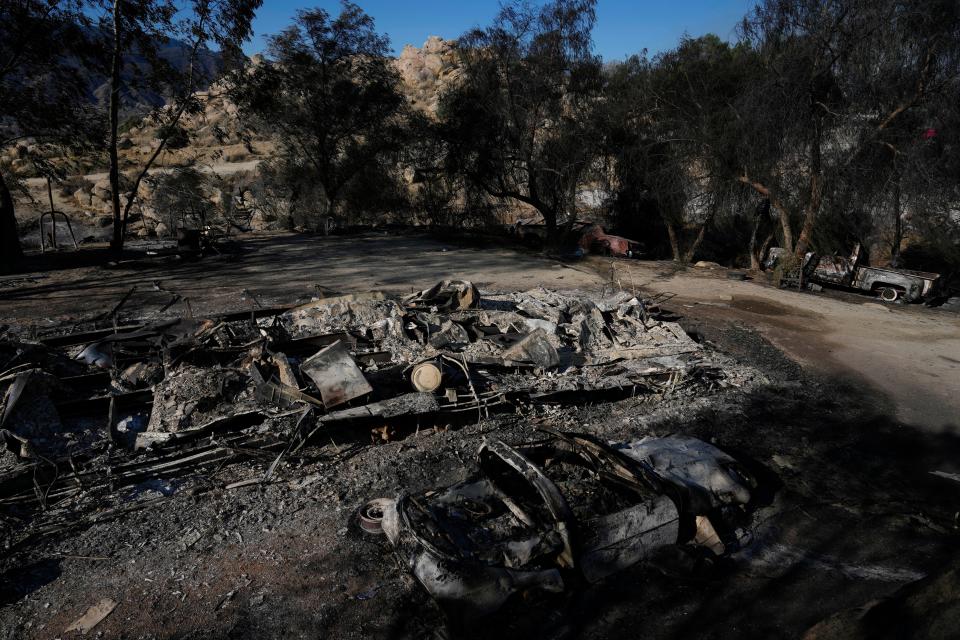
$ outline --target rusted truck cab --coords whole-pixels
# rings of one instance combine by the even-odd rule
[[[908,302],[920,301],[935,294],[939,285],[940,275],[935,273],[875,267],[864,265],[864,254],[858,242],[849,257],[837,256],[819,256],[813,253],[807,253],[804,258],[803,267],[804,276],[807,281],[819,284],[874,293],[887,302],[903,301]],[[784,255],[784,250],[780,248],[773,248],[770,253],[771,263]]]

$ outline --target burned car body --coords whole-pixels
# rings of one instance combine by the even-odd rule
[[[403,494],[384,510],[382,528],[397,554],[450,618],[462,622],[476,619],[499,609],[513,594],[529,590],[559,593],[576,585],[594,583],[643,560],[662,548],[695,540],[703,529],[701,516],[720,504],[740,506],[749,502],[753,478],[731,458],[705,442],[689,439],[661,442],[656,439],[613,448],[586,435],[549,431],[544,439],[515,447],[499,441],[485,441],[476,455],[479,474],[448,488],[415,495]]]
[[[589,254],[620,257],[627,257],[636,258],[641,256],[644,250],[643,244],[639,241],[616,235],[608,234],[602,225],[592,222],[578,221],[573,223],[565,240],[568,244],[567,249],[573,249],[582,255]],[[545,243],[547,234],[545,225],[532,223],[521,220],[510,226],[509,233],[529,246],[541,247]]]
[[[609,256],[628,257],[639,257],[644,247],[637,241],[620,236],[608,234],[600,224],[591,224],[584,228],[578,245],[585,251],[594,254]]]
[[[856,244],[850,256],[822,256],[809,252],[805,255],[802,268],[803,276],[807,281],[819,284],[874,293],[887,302],[902,300],[906,302],[913,302],[932,297],[937,294],[940,284],[940,274],[900,269],[874,267],[866,265],[865,255],[860,244]],[[779,246],[770,249],[766,267],[771,268],[789,252]]]

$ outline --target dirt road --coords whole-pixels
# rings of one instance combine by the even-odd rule
[[[680,313],[697,317],[727,319],[754,328],[802,364],[833,374],[845,374],[877,388],[895,401],[898,421],[930,431],[960,433],[960,314],[914,305],[884,305],[869,297],[852,294],[815,294],[777,289],[754,282],[727,280],[726,270],[678,269],[668,262],[615,261],[614,272],[624,287],[637,286],[648,292],[676,294],[671,303]],[[591,267],[610,276],[610,262],[594,260]]]
[[[473,280],[478,286],[526,289],[541,285],[556,288],[573,288],[598,285],[601,281],[595,274],[573,269],[532,254],[523,254],[507,249],[464,247],[417,235],[370,234],[359,236],[332,236],[278,235],[243,238],[234,252],[189,262],[175,258],[126,261],[115,267],[94,266],[22,275],[17,285],[5,288],[0,280],[0,322],[46,324],[98,315],[118,302],[132,286],[137,290],[124,306],[148,314],[164,306],[174,293],[189,299],[189,308],[194,314],[215,313],[226,309],[243,310],[256,306],[288,305],[315,297],[369,290],[406,293],[433,285],[440,279],[455,277]],[[178,313],[186,312],[188,306],[184,302],[170,309]]]

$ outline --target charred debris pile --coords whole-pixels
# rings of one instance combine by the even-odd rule
[[[0,344],[0,432],[5,446],[0,463],[0,536],[7,552],[35,540],[144,507],[144,501],[107,499],[126,488],[242,462],[250,469],[249,484],[276,481],[287,463],[319,447],[344,445],[369,446],[423,429],[481,421],[496,411],[525,414],[534,406],[560,407],[636,396],[701,395],[720,388],[744,386],[760,374],[696,342],[656,304],[624,290],[599,295],[576,291],[479,292],[472,283],[454,279],[399,300],[376,293],[325,298],[291,308],[234,313],[206,319],[172,318],[56,333],[27,340],[8,328]]]

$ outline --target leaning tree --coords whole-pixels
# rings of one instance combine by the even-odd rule
[[[898,191],[904,184],[896,174],[901,153],[917,141],[937,118],[937,107],[945,92],[955,91],[960,47],[960,9],[954,0],[763,0],[743,22],[741,33],[760,58],[760,66],[736,104],[741,134],[738,180],[769,200],[779,214],[784,245],[801,255],[814,237],[818,219],[825,206],[839,206],[852,191],[861,199],[882,185],[893,193],[894,208],[900,209]],[[886,154],[886,162],[878,164],[877,153]]]
[[[696,255],[712,223],[723,210],[732,206],[737,194],[730,180],[736,168],[737,113],[732,105],[742,91],[756,57],[748,46],[728,44],[712,34],[698,38],[683,37],[678,47],[651,58],[636,56],[608,68],[602,112],[607,155],[613,162],[618,198],[646,194],[653,202],[666,230],[674,260],[688,262]]]
[[[98,11],[94,13],[105,53],[104,62],[109,79],[109,99],[107,104],[109,173],[113,225],[112,250],[122,251],[130,212],[137,199],[139,187],[161,155],[175,144],[186,144],[190,137],[182,125],[185,116],[202,112],[204,106],[195,92],[208,86],[218,74],[243,60],[240,47],[252,34],[252,19],[263,0],[114,0],[94,3]],[[149,154],[133,169],[133,178],[126,184],[121,184],[119,151],[120,117],[123,107],[121,96],[132,92],[151,92],[163,97],[167,104],[152,111],[148,118],[158,131]],[[185,46],[184,59],[176,66],[161,54],[161,48],[174,40]],[[219,49],[220,65],[203,64],[211,44]]]

